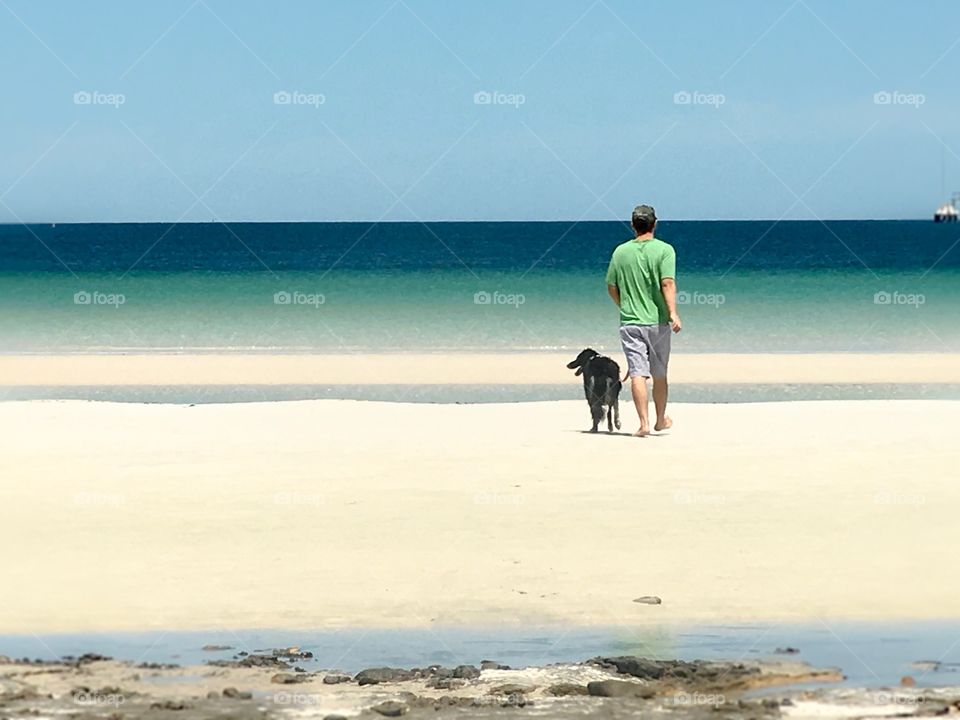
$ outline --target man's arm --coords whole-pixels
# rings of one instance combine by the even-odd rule
[[[675,280],[671,277],[661,279],[661,289],[669,314],[671,327],[675,333],[679,333],[682,328],[681,320],[677,310],[676,297],[676,285]]]
[[[615,304],[619,309],[621,300],[620,295],[619,289],[616,285],[608,284],[607,288],[610,296]]]

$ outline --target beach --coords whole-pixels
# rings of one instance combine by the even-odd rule
[[[674,430],[645,439],[581,432],[590,426],[584,401],[512,404],[449,405],[324,401],[185,406],[56,401],[0,403],[6,500],[0,514],[9,542],[0,633],[98,632],[148,629],[398,627],[556,622],[574,625],[626,625],[679,622],[844,619],[931,619],[946,616],[959,588],[950,571],[954,534],[957,403],[949,401],[855,401],[673,406]],[[621,398],[624,433],[636,429],[627,394]],[[662,604],[635,603],[642,596],[657,596]]]

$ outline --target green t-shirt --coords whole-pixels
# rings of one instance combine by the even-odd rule
[[[632,240],[623,243],[614,250],[606,276],[606,284],[618,286],[621,298],[620,309],[620,324],[649,325],[669,323],[669,313],[661,289],[661,280],[665,278],[675,278],[676,256],[672,246],[656,238],[642,241]]]

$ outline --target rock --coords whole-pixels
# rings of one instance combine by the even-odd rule
[[[799,654],[800,650],[797,648],[791,647],[779,647],[774,650],[775,654]]]
[[[552,696],[559,697],[582,695],[588,695],[588,687],[571,683],[558,683],[547,688],[546,693]]]
[[[323,720],[348,720],[345,716],[337,714],[331,714],[324,716]]]
[[[258,655],[254,654],[245,656],[237,665],[241,667],[267,667],[281,669],[289,669],[290,665],[279,658],[271,655]]]
[[[222,692],[223,696],[228,698],[245,700],[252,699],[252,693],[244,691],[240,691],[234,687],[227,687]]]
[[[412,675],[408,670],[386,667],[364,669],[353,678],[362,686],[387,682],[398,682],[412,679]]]
[[[619,673],[628,674],[641,679],[659,680],[663,677],[665,668],[662,664],[656,661],[646,659],[633,656],[622,656],[624,657],[602,658],[598,659],[602,665],[613,665]]]
[[[934,661],[926,660],[924,661],[918,661],[911,664],[913,668],[926,672],[938,672],[941,668],[941,661]],[[2,664],[2,660],[0,660],[0,664]]]
[[[510,666],[501,664],[495,661],[487,660],[483,660],[480,665],[480,670],[509,670]]]
[[[491,687],[487,694],[490,695],[502,695],[506,696],[518,694],[525,694],[534,691],[537,687],[534,685],[523,685],[515,683],[507,683],[502,685]]]
[[[461,688],[467,685],[467,680],[449,677],[439,677],[431,679],[427,684],[427,687],[438,689],[442,689],[449,690]]]
[[[300,675],[289,673],[277,673],[271,679],[271,683],[282,684],[295,684],[307,682],[311,679],[311,676],[305,675]]]
[[[590,696],[601,697],[634,697],[651,698],[656,694],[653,690],[638,683],[628,681],[616,680],[605,680],[589,682],[587,686],[587,691]]]
[[[914,687],[916,684],[916,680],[911,676],[903,676],[900,681],[900,685],[903,687]]]
[[[662,604],[661,598],[657,596],[641,596],[633,600],[634,603],[646,604],[651,605],[658,605]]]
[[[201,650],[207,652],[216,652],[232,650],[233,649],[231,646],[211,644],[202,646]]]
[[[332,673],[324,676],[322,683],[330,685],[349,682],[353,679],[349,675],[338,673]]]
[[[215,700],[220,698],[220,694],[215,691],[212,691],[212,690],[208,692],[206,696],[208,700]]]
[[[162,702],[156,702],[151,704],[149,708],[154,709],[176,711],[181,711],[191,709],[191,705],[182,701],[167,700]]]
[[[474,666],[470,665],[459,665],[453,671],[453,677],[461,679],[475,679],[480,677],[480,670]]]
[[[375,712],[386,717],[398,717],[403,715],[409,711],[408,705],[395,701],[386,701],[370,708]]]

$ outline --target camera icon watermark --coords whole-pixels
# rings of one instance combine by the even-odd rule
[[[273,302],[275,305],[288,306],[304,306],[318,308],[326,303],[326,298],[324,294],[320,293],[306,293],[298,291],[279,291],[273,294]]]
[[[709,106],[717,109],[726,103],[727,99],[725,95],[721,93],[707,93],[696,90],[690,91],[682,90],[674,93],[673,98],[674,105],[689,106]]]
[[[919,108],[926,103],[926,95],[919,93],[907,93],[899,91],[888,91],[885,90],[874,93],[873,98],[874,105],[893,106],[911,106],[915,108]]]
[[[316,108],[326,104],[327,99],[325,94],[319,93],[307,93],[296,90],[290,91],[282,90],[273,93],[273,102],[275,105],[288,106],[306,106]]]
[[[474,305],[503,305],[518,308],[526,302],[526,298],[524,294],[520,293],[505,293],[498,290],[493,292],[481,291],[474,293],[473,298]]]
[[[696,291],[691,292],[687,291],[678,291],[676,298],[678,305],[691,305],[706,306],[715,308],[719,308],[726,303],[726,298],[724,294],[720,293],[704,293]]]
[[[904,306],[918,308],[922,306],[926,303],[926,298],[924,294],[916,293],[906,293],[895,291],[877,291],[872,298],[875,305],[888,306]]]
[[[273,494],[272,498],[273,504],[280,506],[287,506],[291,507],[298,506],[319,507],[325,503],[325,496],[318,494],[281,491]]]
[[[121,293],[106,293],[98,291],[87,291],[83,290],[76,292],[73,296],[73,301],[74,305],[85,306],[104,306],[118,308],[126,303],[126,296]]]
[[[726,703],[726,699],[725,695],[717,693],[687,692],[680,692],[668,698],[672,705],[684,707],[699,706],[718,706]]]
[[[673,499],[674,503],[684,505],[708,505],[717,506],[726,504],[726,497],[721,494],[704,494],[689,490],[678,490],[673,495]]]
[[[903,493],[899,492],[883,491],[875,494],[873,498],[874,503],[878,505],[895,506],[919,506],[927,504],[925,495],[913,493]]]
[[[472,98],[475,105],[486,106],[504,106],[511,107],[518,109],[526,103],[526,96],[521,93],[506,93],[498,91],[477,91]]]
[[[73,93],[73,104],[81,106],[108,106],[118,108],[126,103],[126,96],[121,93],[107,93],[95,90],[91,91],[82,90]]]
[[[125,696],[119,693],[109,692],[108,693],[93,691],[89,691],[84,688],[75,690],[72,694],[72,699],[74,703],[84,706],[103,707],[118,707],[126,702]]]

